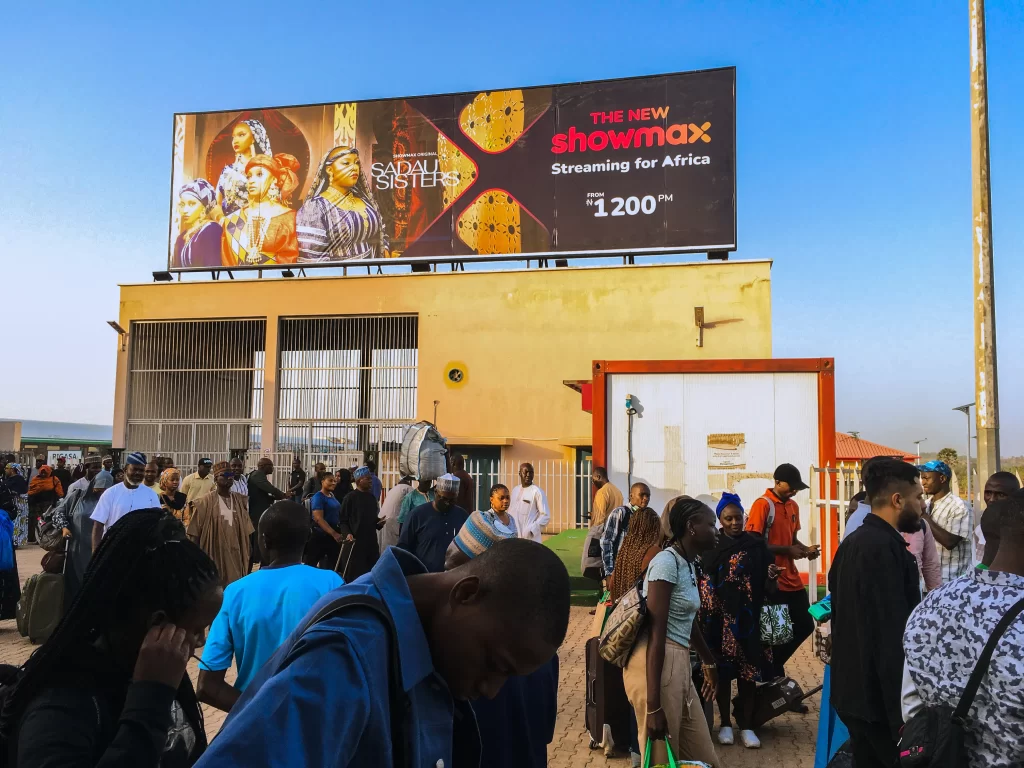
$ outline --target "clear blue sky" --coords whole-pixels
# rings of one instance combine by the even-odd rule
[[[929,438],[924,450],[966,444],[964,417],[950,408],[973,400],[968,30],[968,2],[527,2],[495,4],[461,2],[269,3],[254,0],[241,4],[16,2],[6,9],[0,35],[0,259],[3,265],[0,313],[9,329],[0,384],[0,416],[110,423],[116,339],[103,321],[118,317],[118,283],[144,281],[165,263],[172,113],[554,83],[733,65],[738,67],[738,152],[739,258],[773,258],[774,355],[836,357],[838,428],[909,450],[916,438]],[[988,10],[991,133],[1003,454],[1024,454],[1024,316],[1020,278],[1024,260],[1024,5],[1014,0],[990,0]]]

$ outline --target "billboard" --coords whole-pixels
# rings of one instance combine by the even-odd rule
[[[617,80],[395,99],[175,115],[169,260],[170,270],[304,266],[425,260],[475,260],[526,257],[730,250],[736,246],[735,153],[735,68]]]

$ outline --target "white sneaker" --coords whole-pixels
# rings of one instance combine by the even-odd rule
[[[631,764],[632,768],[641,768],[642,759],[640,754],[631,751],[630,754],[631,760]]]
[[[718,733],[718,742],[722,745],[733,745],[735,741],[733,728],[729,727],[722,727]]]
[[[615,745],[610,724],[605,723],[603,726],[603,739],[602,743],[604,748],[604,754],[606,758],[614,756],[615,752]]]
[[[749,749],[758,749],[761,747],[761,743],[755,733],[751,730],[741,730],[740,735],[741,742],[743,746]]]

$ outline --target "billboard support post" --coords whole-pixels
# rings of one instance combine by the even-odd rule
[[[987,77],[984,0],[970,0],[971,88],[971,124],[973,261],[974,343],[976,422],[978,445],[978,486],[982,485],[990,475],[1000,470],[998,398],[994,285],[992,243]]]

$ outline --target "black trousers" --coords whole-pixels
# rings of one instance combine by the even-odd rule
[[[812,633],[814,629],[814,621],[808,612],[810,605],[807,591],[805,589],[796,591],[787,591],[779,590],[769,601],[774,604],[784,604],[788,606],[793,625],[794,633],[793,641],[777,646],[772,649],[774,669],[777,677],[785,675],[784,668],[785,664]]]
[[[262,565],[262,554],[259,545],[258,533],[255,529],[250,536],[250,556],[249,569],[251,573],[256,563]]]
[[[302,560],[304,564],[324,569],[333,570],[336,564],[341,545],[321,529],[317,528],[312,531],[306,546]]]
[[[741,730],[751,729],[756,691],[756,683],[737,678],[737,706],[735,712],[736,726]],[[719,677],[716,695],[722,726],[730,726],[732,721],[732,702],[731,698],[732,686],[732,676]],[[719,669],[719,675],[724,673]]]
[[[856,768],[896,768],[899,763],[898,742],[893,740],[888,724],[874,723],[852,718],[842,717],[843,721],[849,730],[852,751]]]

